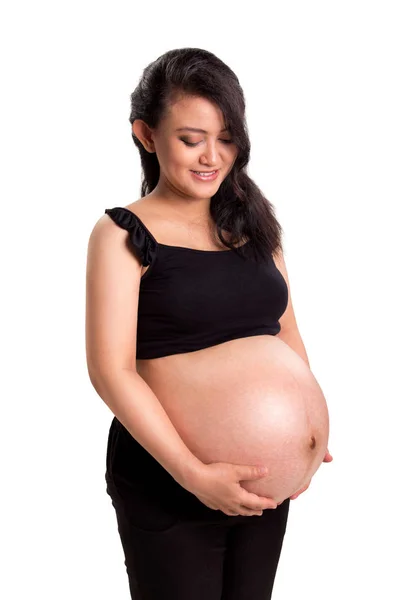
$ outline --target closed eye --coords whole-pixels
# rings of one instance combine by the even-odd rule
[[[193,147],[197,146],[197,145],[202,142],[193,143],[189,142],[189,141],[182,138],[179,138],[184,144],[188,146]],[[224,143],[225,144],[229,144],[233,143],[233,140],[228,140],[222,139],[218,141],[220,141]]]

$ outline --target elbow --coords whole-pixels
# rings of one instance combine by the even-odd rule
[[[102,368],[88,364],[87,369],[89,379],[93,387],[99,396],[104,400],[115,386],[117,384],[122,381],[123,375],[128,369],[121,366],[117,366]]]
[[[105,401],[109,397],[121,392],[121,385],[124,390],[126,380],[129,380],[130,385],[136,380],[135,376],[141,379],[137,371],[121,365],[114,365],[100,368],[99,366],[94,367],[88,364],[88,375],[92,385],[100,397]]]
[[[103,398],[103,391],[105,387],[106,375],[101,370],[93,368],[88,365],[87,370],[89,379],[93,387],[99,396]]]

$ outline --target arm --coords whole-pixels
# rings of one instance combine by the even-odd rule
[[[96,391],[117,418],[137,441],[182,485],[193,475],[201,471],[203,463],[192,454],[179,435],[161,404],[151,389],[136,371],[136,345],[137,311],[141,271],[140,262],[126,246],[126,231],[115,226],[107,216],[102,216],[96,224],[91,234],[88,245],[86,291],[86,352],[89,377]]]
[[[194,456],[183,442],[161,404],[146,382],[136,372],[129,369],[116,369],[101,373],[90,370],[90,379],[97,392],[113,413],[129,432],[172,476],[179,484],[185,485],[191,476],[201,470],[203,463]]]
[[[286,309],[279,322],[282,330],[276,335],[281,339],[295,351],[306,363],[310,367],[308,356],[298,328],[294,312],[291,295],[288,274],[282,251],[275,256],[273,257],[276,266],[281,273],[285,280],[288,288],[288,304]]]

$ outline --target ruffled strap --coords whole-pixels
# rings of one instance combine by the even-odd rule
[[[147,266],[151,264],[156,254],[157,248],[157,242],[154,237],[137,215],[128,209],[121,207],[113,207],[115,208],[105,209],[105,213],[109,215],[118,226],[128,231],[130,240],[133,246],[138,252],[143,266]]]

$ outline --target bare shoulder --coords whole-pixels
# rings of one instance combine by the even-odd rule
[[[149,197],[143,197],[124,207],[138,216],[147,229],[158,242],[161,243],[174,245],[175,243],[183,245],[187,242],[185,235],[185,228],[182,223],[178,222],[172,213],[168,212],[168,203],[164,200],[155,200]]]
[[[151,223],[155,224],[171,219],[171,215],[168,212],[168,208],[167,201],[158,201],[146,196],[137,200],[130,204],[124,207],[136,214],[143,220],[147,220]]]
[[[165,230],[165,225],[168,224],[170,217],[168,211],[162,203],[157,203],[150,198],[146,197],[143,197],[124,207],[137,215],[148,229],[154,236],[157,240],[159,234]]]
[[[124,207],[137,214],[146,215],[150,217],[157,217],[158,214],[162,216],[165,211],[164,208],[163,203],[158,202],[147,196],[140,198]]]

